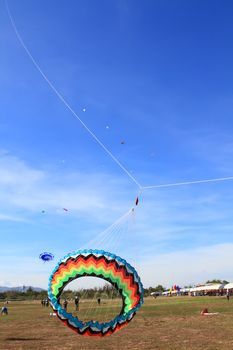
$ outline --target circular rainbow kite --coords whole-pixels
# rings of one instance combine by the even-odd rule
[[[74,252],[65,256],[56,266],[49,279],[48,294],[51,304],[55,312],[61,321],[77,333],[86,336],[103,336],[110,335],[129,323],[132,319],[137,311],[143,303],[143,287],[139,277],[135,269],[128,263],[118,256],[102,250],[96,250],[86,249]],[[123,303],[120,314],[110,321],[102,323],[97,321],[92,320],[85,322],[74,316],[63,309],[59,302],[61,293],[67,284],[73,280],[84,276],[92,276],[101,278],[111,283],[121,294]]]

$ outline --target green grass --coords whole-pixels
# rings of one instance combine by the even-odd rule
[[[226,298],[222,297],[160,297],[156,299],[147,298],[142,308],[128,326],[111,336],[100,339],[83,337],[76,334],[66,327],[55,317],[50,317],[51,308],[42,308],[40,301],[30,302],[24,301],[12,302],[8,305],[9,309],[9,316],[0,316],[0,350],[22,350],[26,349],[31,350],[37,349],[48,350],[74,349],[87,350],[146,350],[165,349],[194,350],[199,349],[216,350],[220,348],[229,350],[233,348],[233,299],[228,302]],[[121,308],[120,300],[104,301],[99,308],[95,301],[92,305],[92,309],[87,312],[91,301],[80,301],[79,317],[87,320],[89,317],[100,321],[112,318]],[[200,316],[200,311],[207,306],[209,312],[220,312],[217,316]],[[68,311],[75,313],[74,303],[69,302]]]

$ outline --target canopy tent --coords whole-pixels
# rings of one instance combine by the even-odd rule
[[[221,290],[225,288],[225,285],[223,284],[209,284],[207,285],[199,286],[191,288],[190,287],[190,292],[197,292],[210,291],[214,291]]]
[[[168,290],[163,292],[162,291],[162,295],[169,295],[170,293],[170,291]]]
[[[182,293],[189,293],[191,288],[181,288],[180,291]]]
[[[224,289],[227,289],[225,290],[229,289],[233,289],[233,282],[231,282],[227,284],[224,286]]]

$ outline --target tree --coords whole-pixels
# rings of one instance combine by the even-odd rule
[[[228,281],[224,280],[216,279],[212,279],[214,280],[209,280],[205,283],[208,284],[214,283],[219,284],[217,283],[222,284],[230,283]]]
[[[167,289],[161,285],[157,285],[155,288],[155,291],[158,292],[163,292]]]

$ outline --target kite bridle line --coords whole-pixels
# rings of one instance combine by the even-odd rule
[[[77,114],[74,110],[66,100],[56,88],[52,82],[50,81],[37,62],[27,47],[19,33],[12,15],[9,8],[7,0],[5,0],[5,4],[9,18],[17,38],[27,54],[30,59],[36,68],[52,90],[71,113],[77,119],[90,135],[99,145],[112,159],[123,171],[137,186],[139,190],[139,193],[145,190],[159,188],[187,185],[202,183],[214,182],[225,181],[233,180],[233,176],[217,178],[200,180],[174,183],[155,185],[147,186],[142,186],[134,176],[130,172],[113,154],[103,143],[96,135],[83,121]]]
[[[115,252],[118,247],[118,243],[120,242],[122,238],[126,237],[128,232],[130,232],[132,229],[131,225],[133,212],[133,208],[132,207],[106,229],[98,234],[95,238],[88,241],[83,245],[79,248],[82,250],[87,247],[94,247],[98,249],[110,250]],[[90,305],[86,306],[86,311],[84,315],[85,318],[90,311],[96,301],[94,301],[94,296],[91,302],[90,300]],[[86,299],[85,298],[88,292],[87,288],[83,294],[82,292],[82,299]]]

